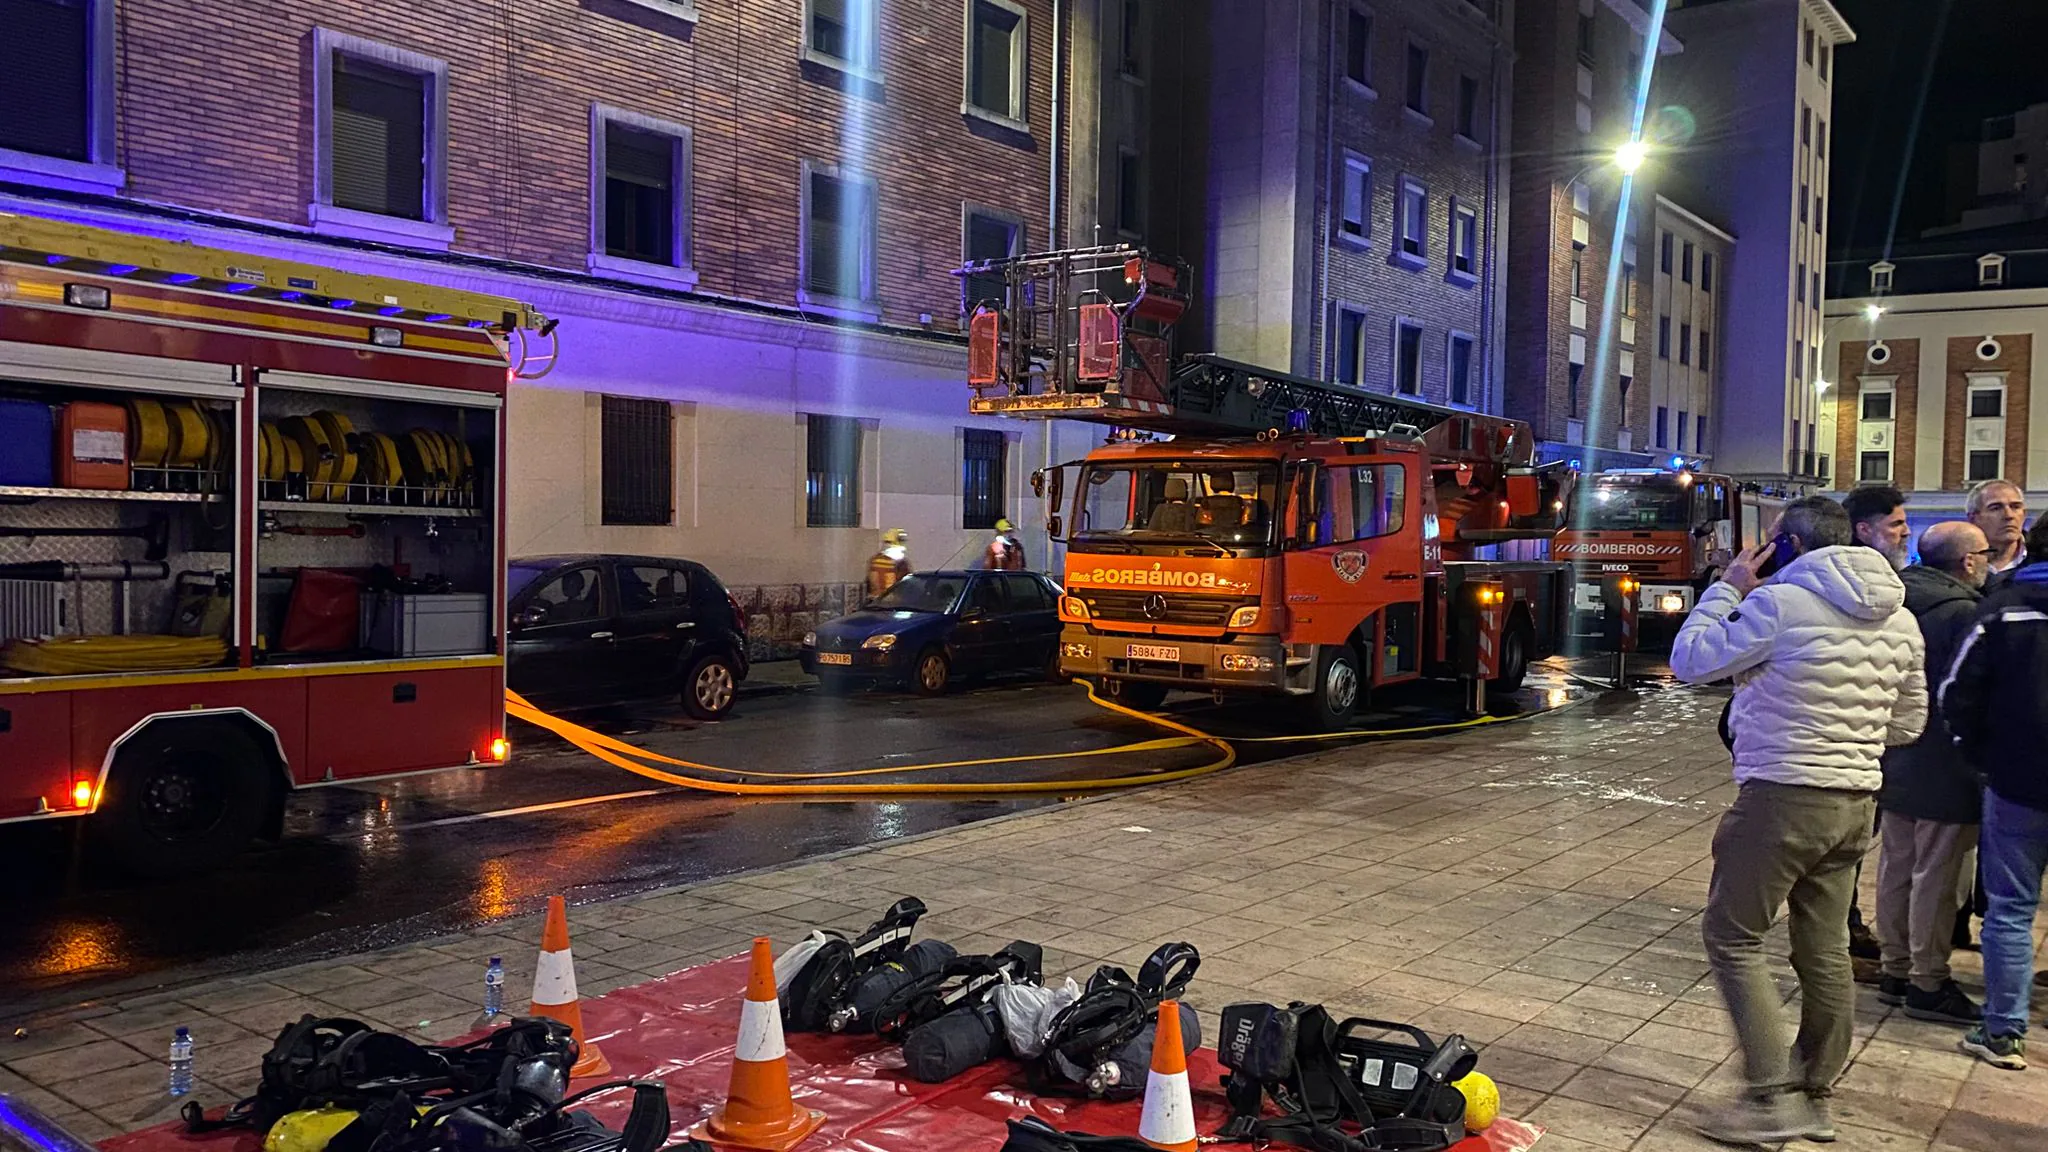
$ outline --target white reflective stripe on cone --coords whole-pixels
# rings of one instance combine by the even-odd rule
[[[578,996],[571,951],[565,949],[558,951],[545,951],[540,953],[537,964],[531,1001],[534,1005],[560,1006],[577,1002]]]
[[[744,1000],[735,1058],[740,1061],[757,1062],[779,1059],[787,1055],[777,1003]]]
[[[1197,1136],[1192,1116],[1192,1102],[1186,1073],[1163,1076],[1156,1071],[1148,1073],[1139,1133],[1139,1138],[1161,1144],[1174,1145],[1195,1141]]]

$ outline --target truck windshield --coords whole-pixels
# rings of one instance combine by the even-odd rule
[[[1213,543],[1229,547],[1270,545],[1277,517],[1274,512],[1279,473],[1277,465],[1266,462],[1200,461],[1166,461],[1093,466],[1084,470],[1076,500],[1074,542],[1126,541],[1134,544]]]
[[[1690,526],[1693,498],[1692,489],[1663,488],[1612,485],[1597,487],[1585,513],[1585,522],[1575,527],[1599,530],[1684,530]]]

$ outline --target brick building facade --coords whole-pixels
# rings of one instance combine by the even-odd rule
[[[1844,490],[1860,482],[1890,483],[1908,492],[1908,513],[1918,524],[1959,513],[1965,490],[1984,479],[2006,479],[2027,489],[2037,507],[2048,489],[2048,255],[2027,225],[1918,241],[1884,253],[1850,255],[1832,266],[1825,361],[1832,374],[1822,432],[1840,462],[1833,487]]]
[[[42,213],[528,299],[561,318],[564,354],[549,379],[513,390],[510,528],[515,552],[632,551],[691,556],[771,600],[819,601],[858,574],[882,527],[908,527],[921,565],[975,554],[995,509],[1023,523],[1038,519],[1024,479],[1059,430],[965,417],[962,259],[1042,247],[1055,225],[1053,0],[940,0],[914,5],[855,0],[535,0],[517,5],[451,0],[414,5],[263,0],[223,10],[187,0],[67,0],[9,34],[35,36],[51,73],[0,81],[0,108],[35,107],[59,114],[35,132],[0,126],[0,210]],[[601,490],[607,403],[651,399],[669,407],[667,518],[618,520]],[[839,495],[821,509],[820,482]]]
[[[1365,3],[1283,0],[1261,5],[1205,0],[1187,5],[1169,30],[1158,83],[1178,98],[1153,119],[1157,150],[1182,159],[1171,175],[1161,171],[1146,194],[1146,240],[1192,261],[1201,290],[1183,342],[1262,366],[1436,402],[1498,410],[1502,266],[1497,246],[1504,229],[1510,59],[1506,23],[1513,5],[1454,0]]]

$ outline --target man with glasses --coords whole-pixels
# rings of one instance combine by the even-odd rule
[[[1883,970],[1878,997],[1916,1019],[1971,1025],[1981,1020],[1981,1009],[1952,980],[1949,959],[1957,911],[1968,890],[1959,891],[1977,835],[1982,805],[1981,789],[1937,715],[1914,743],[1888,749],[1882,759],[1883,783],[1877,804],[1882,813],[1876,920]],[[1915,616],[1926,646],[1926,665],[1937,684],[1975,620],[1992,550],[1981,530],[1966,521],[1944,521],[1927,528],[1918,541],[1920,562],[1902,572],[1906,608]]]

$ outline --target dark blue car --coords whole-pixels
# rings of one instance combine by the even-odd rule
[[[922,695],[940,695],[957,678],[1008,672],[1032,672],[1056,678],[1060,627],[1056,610],[1061,588],[1039,573],[991,571],[935,571],[911,574],[856,612],[829,622],[805,636],[800,659],[805,671],[817,676],[827,689],[855,682],[906,682]]]

